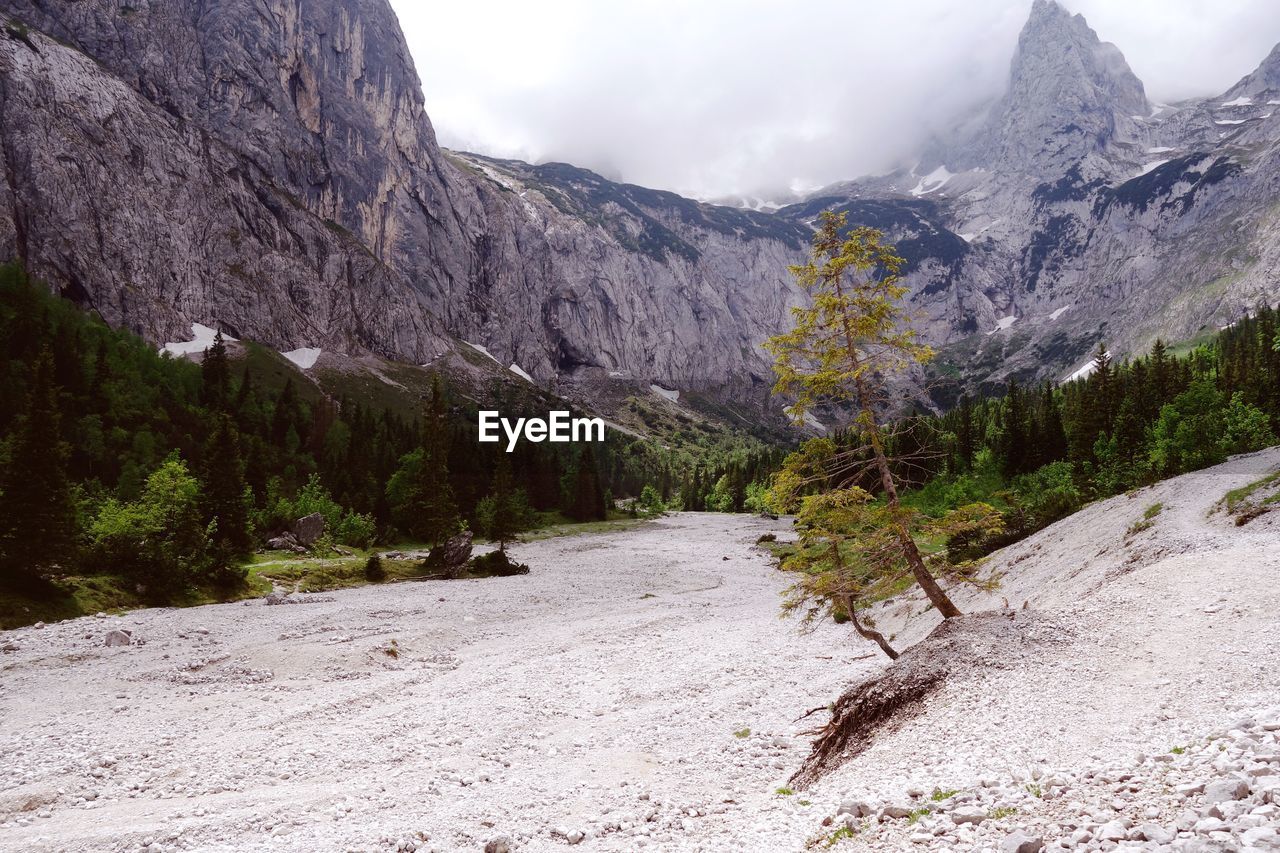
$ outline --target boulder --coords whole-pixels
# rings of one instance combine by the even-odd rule
[[[288,593],[278,591],[274,591],[265,596],[265,605],[282,605],[290,602]]]
[[[473,534],[468,530],[450,537],[444,544],[443,561],[446,568],[456,568],[462,566],[470,559],[473,548]]]
[[[266,544],[269,549],[278,550],[296,551],[303,550],[293,533],[287,531],[268,540]]]
[[[296,520],[292,527],[292,533],[300,545],[309,548],[318,540],[325,530],[325,519],[320,513],[313,513]]]
[[[108,647],[118,647],[133,645],[133,640],[131,632],[121,629],[114,629],[106,634],[104,638],[104,645]]]

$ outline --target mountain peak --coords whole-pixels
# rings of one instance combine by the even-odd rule
[[[1224,96],[1228,98],[1242,96],[1253,96],[1271,92],[1280,91],[1280,44],[1277,44],[1255,70],[1235,84]]]
[[[1011,64],[1009,88],[972,139],[953,148],[951,168],[984,168],[1038,175],[1064,172],[1070,165],[1106,148],[1113,139],[1128,132],[1135,116],[1146,116],[1150,111],[1144,88],[1115,45],[1101,41],[1082,15],[1072,14],[1055,0],[1034,0]]]

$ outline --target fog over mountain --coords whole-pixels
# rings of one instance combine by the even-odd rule
[[[813,0],[783,5],[712,0],[690,5],[666,0],[599,4],[576,0],[534,5],[505,0],[477,7],[393,0],[424,86],[427,107],[444,146],[536,162],[566,161],[595,170],[608,177],[703,198],[742,195],[773,197],[903,165],[929,136],[1003,90],[1008,78],[1009,58],[1030,5],[1026,0],[987,0],[963,5],[937,0],[870,6]],[[1069,10],[1083,13],[1102,37],[1120,46],[1154,102],[1218,93],[1250,71],[1280,38],[1280,11],[1268,0],[1215,3],[1198,0],[1142,0],[1121,4],[1095,0],[1068,0]]]

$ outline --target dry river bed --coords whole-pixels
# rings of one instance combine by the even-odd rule
[[[254,601],[187,609],[154,609],[0,633],[0,685],[0,850],[476,850],[505,836],[514,851],[560,850],[573,843],[592,850],[797,850],[838,804],[837,794],[777,794],[808,748],[794,721],[805,710],[829,702],[857,675],[883,663],[846,629],[829,623],[809,634],[778,614],[783,578],[753,543],[764,531],[785,532],[786,524],[744,516],[676,514],[637,529],[547,540],[513,548],[533,573],[517,578],[393,584],[338,592],[286,607]],[[129,629],[139,644],[106,648],[103,637],[116,627]]]

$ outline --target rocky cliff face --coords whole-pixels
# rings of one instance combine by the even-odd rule
[[[449,155],[438,148],[399,28],[385,0],[190,0],[125,7],[103,0],[48,2],[14,0],[0,47],[0,104],[7,190],[0,226],[0,248],[108,319],[159,341],[181,339],[194,321],[286,349],[306,346],[352,352],[365,350],[420,363],[437,356],[450,336],[484,345],[500,360],[545,381],[625,380],[764,399],[771,372],[759,342],[786,323],[787,309],[797,298],[785,268],[802,253],[807,229],[757,213],[731,211],[608,181],[573,167],[536,167]]]
[[[811,221],[823,209],[846,209],[852,222],[882,227],[904,256],[918,324],[970,384],[1067,375],[1100,339],[1118,353],[1141,350],[1158,335],[1183,340],[1280,295],[1280,232],[1274,200],[1280,187],[1280,53],[1219,98],[1154,108],[1118,50],[1051,0],[1036,0],[1013,62],[1007,95],[924,152],[915,170],[840,184],[776,212],[733,210],[627,185],[561,163],[537,166],[443,151],[437,145],[407,48],[386,0],[178,0],[122,6],[107,0],[8,0],[0,29],[0,258],[18,257],[73,299],[158,342],[184,339],[195,322],[286,350],[307,347],[426,363],[461,340],[485,346],[500,361],[581,398],[610,383],[704,391],[762,406],[772,378],[762,339],[786,327],[799,298],[786,267],[803,257]]]

